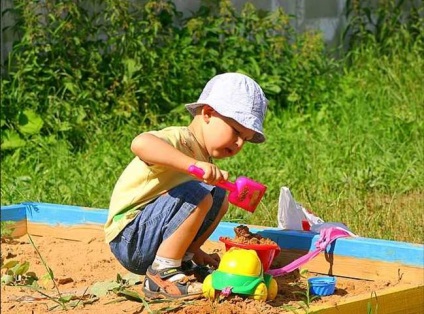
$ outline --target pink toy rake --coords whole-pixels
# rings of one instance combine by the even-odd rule
[[[225,189],[229,191],[228,200],[230,203],[252,213],[254,212],[265,193],[267,187],[262,184],[244,176],[239,176],[234,183],[226,180],[221,181],[216,185]],[[188,170],[192,174],[201,179],[203,178],[204,172],[201,168],[191,165]]]

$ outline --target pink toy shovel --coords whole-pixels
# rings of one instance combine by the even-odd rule
[[[266,191],[267,187],[258,182],[243,176],[239,176],[234,183],[229,181],[222,181],[216,184],[221,187],[229,191],[228,200],[230,203],[241,208],[245,210],[253,213],[255,210]],[[201,168],[191,165],[188,170],[192,174],[193,174],[201,180],[205,172]]]

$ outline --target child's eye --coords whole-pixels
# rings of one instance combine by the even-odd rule
[[[250,139],[247,137],[242,137],[242,132],[238,130],[235,128],[233,128],[233,130],[236,136],[238,136],[242,138],[244,142],[248,141]]]

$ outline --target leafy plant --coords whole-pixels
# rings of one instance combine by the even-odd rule
[[[310,290],[309,282],[310,281],[306,280],[306,288],[304,291],[296,291],[292,293],[300,295],[304,298],[300,301],[297,303],[302,307],[303,307],[307,314],[308,312],[309,314],[309,309],[311,304],[314,300],[319,298],[319,296],[315,295],[311,295]],[[309,271],[306,269],[301,269],[299,273],[301,277],[308,279],[309,275]]]
[[[265,86],[270,105],[265,123],[266,144],[245,146],[235,158],[215,162],[234,177],[241,174],[257,179],[268,186],[267,192],[255,216],[233,207],[223,220],[275,227],[280,187],[289,186],[297,201],[327,221],[341,221],[362,236],[421,243],[424,236],[421,214],[424,182],[423,111],[423,38],[406,19],[403,27],[388,33],[383,42],[355,45],[337,60],[330,57],[317,34],[293,34],[284,12],[263,12],[246,7],[243,14],[232,10],[228,2],[211,1],[200,10],[184,18],[165,2],[153,1],[143,9],[126,9],[127,1],[92,2],[95,10],[78,12],[80,18],[63,24],[81,30],[81,37],[75,29],[68,33],[61,28],[61,15],[51,8],[52,24],[38,25],[42,17],[36,18],[30,6],[44,5],[45,1],[16,1],[15,11],[26,13],[15,21],[20,35],[9,58],[1,90],[1,140],[7,149],[1,149],[1,183],[2,205],[33,201],[107,208],[111,192],[119,174],[133,156],[128,146],[136,134],[146,130],[189,123],[190,118],[181,104],[196,100],[206,80],[219,71],[234,70],[247,72]],[[19,118],[22,109],[30,110],[43,120],[42,127],[33,134],[21,133]],[[52,31],[51,58],[40,52],[33,53],[39,46],[36,35]],[[74,8],[82,2],[61,1],[62,8]],[[71,56],[64,44],[74,40]],[[151,25],[143,16],[147,15],[153,21]],[[94,41],[98,32],[102,41]],[[423,24],[416,20],[416,28]],[[81,18],[96,13],[89,19]],[[75,96],[67,89],[76,90]]]
[[[304,309],[306,313],[309,313],[309,309],[311,305],[311,304],[314,300],[319,298],[319,296],[313,295],[310,294],[309,284],[307,281],[306,285],[306,289],[303,291],[294,291],[293,293],[301,296],[302,298],[303,299],[297,302],[299,306],[300,306]]]
[[[306,288],[303,289],[302,286],[295,282],[291,283],[293,285],[300,288],[301,290],[291,292],[295,295],[297,295],[301,296],[301,300],[297,301],[296,304],[298,306],[284,304],[281,308],[290,311],[294,313],[298,313],[297,311],[299,308],[302,309],[303,313],[310,313],[310,307],[312,303],[314,300],[319,298],[319,296],[313,295],[311,295],[309,287],[309,282],[306,280]],[[299,273],[300,277],[305,279],[307,279],[309,275],[309,271],[306,269],[301,269]]]
[[[9,261],[0,267],[5,270],[5,271],[1,278],[1,283],[5,285],[24,286],[33,286],[37,282],[38,278],[34,272],[28,270],[30,266],[28,262],[23,262],[21,263],[17,261]]]
[[[177,11],[172,0],[150,0],[142,3],[126,0],[112,0],[100,2],[96,0],[48,2],[17,0],[12,9],[6,9],[4,13],[12,14],[16,22],[13,26],[17,39],[5,65],[6,74],[2,82],[1,123],[2,151],[8,154],[46,136],[67,140],[75,151],[87,149],[87,137],[83,134],[95,134],[101,132],[102,126],[108,124],[117,129],[128,123],[138,127],[161,124],[170,117],[185,121],[187,117],[181,117],[182,104],[196,100],[204,83],[217,73],[235,71],[247,73],[262,85],[270,100],[270,107],[277,111],[290,105],[300,108],[319,106],[324,100],[320,96],[325,89],[324,77],[335,75],[334,64],[325,57],[323,42],[319,34],[309,33],[296,35],[290,23],[290,17],[281,9],[271,12],[261,12],[248,2],[239,14],[229,0],[207,3],[191,16],[182,19],[182,13]]]
[[[89,290],[90,293],[99,297],[105,296],[107,293],[112,291],[118,294],[123,291],[139,282],[139,276],[131,273],[130,273],[123,277],[118,273],[116,280],[112,281],[98,282],[91,286]],[[135,296],[135,298],[142,299]]]
[[[128,273],[125,277],[118,274],[116,280],[110,281],[98,282],[93,285],[89,288],[89,293],[98,297],[102,297],[111,292],[115,293],[119,297],[122,299],[116,299],[108,302],[105,304],[120,302],[124,300],[128,300],[138,302],[143,304],[140,310],[141,312],[144,308],[148,313],[154,314],[170,312],[174,311],[186,305],[191,304],[191,301],[182,301],[175,305],[167,305],[154,311],[149,305],[160,303],[168,303],[173,300],[166,299],[154,300],[148,301],[138,293],[130,289],[134,285],[139,283],[139,276],[131,273]]]
[[[57,292],[58,296],[56,297],[50,296],[45,293],[40,289],[37,287],[29,287],[35,290],[49,299],[54,302],[63,309],[67,311],[67,307],[66,304],[67,304],[75,297],[72,295],[62,295],[58,286],[54,278],[54,274],[52,269],[48,266],[38,249],[36,245],[34,243],[31,236],[28,234],[29,239],[31,244],[36,251],[42,263],[46,269],[47,271],[48,276],[52,282]],[[78,303],[78,302],[74,305],[75,307]]]
[[[346,13],[347,25],[343,36],[351,51],[352,50],[370,45],[374,45],[378,49],[380,53],[391,54],[399,49],[404,49],[414,46],[416,42],[422,40],[424,25],[422,18],[424,8],[421,3],[411,0],[403,0],[389,1],[385,0],[375,1],[363,1],[349,0],[346,4]],[[398,44],[402,41],[402,45]]]
[[[15,229],[15,222],[13,221],[1,221],[1,237],[2,241],[6,240],[11,238],[13,233]]]
[[[57,304],[50,309],[53,309],[58,306],[67,311],[67,303],[72,307],[76,307],[81,301],[82,297],[73,302],[70,302],[76,298],[74,295],[63,295],[60,291],[54,278],[53,270],[46,263],[32,239],[30,235],[28,235],[31,244],[37,253],[48,273],[48,277],[52,282],[57,292],[57,296],[52,296],[44,292],[42,287],[39,286],[38,281],[39,279],[35,273],[29,270],[30,266],[29,262],[9,261],[0,267],[6,271],[2,275],[1,280],[2,284],[23,287],[31,289]]]

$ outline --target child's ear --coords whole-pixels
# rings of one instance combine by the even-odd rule
[[[205,122],[209,122],[210,118],[211,118],[213,112],[215,112],[215,110],[211,107],[208,105],[204,105],[202,109],[202,115]]]

